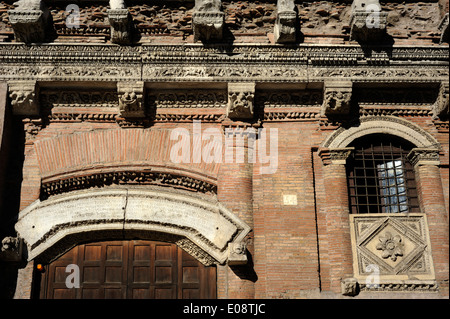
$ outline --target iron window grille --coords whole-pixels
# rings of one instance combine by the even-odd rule
[[[412,166],[406,157],[412,147],[406,143],[393,138],[376,135],[351,145],[355,147],[354,155],[347,166],[348,185],[350,208],[350,212],[355,214],[368,213],[397,213],[420,212],[419,207],[414,171]]]

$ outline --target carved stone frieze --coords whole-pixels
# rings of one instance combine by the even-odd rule
[[[246,120],[254,118],[254,105],[255,87],[255,83],[228,83],[228,97],[227,116],[231,119],[236,120],[240,119]]]
[[[40,112],[39,101],[39,88],[36,81],[8,81],[8,86],[10,101],[12,106],[13,114],[23,116],[38,116]]]
[[[351,39],[364,43],[369,43],[374,44],[383,39],[386,32],[387,20],[387,12],[382,12],[379,0],[354,0],[352,4],[352,11],[350,24],[351,28]]]
[[[297,34],[297,24],[298,20],[297,18],[297,14],[295,10],[295,5],[294,0],[278,0],[277,5],[277,16],[274,29],[275,42],[280,43],[292,43],[296,42]]]
[[[437,99],[436,100],[432,107],[433,119],[435,119],[448,120],[449,112],[449,82],[447,81],[442,81],[440,87]]]
[[[216,40],[221,40],[223,36],[224,18],[225,16],[222,10],[222,5],[221,0],[195,0],[195,6],[194,11],[192,16],[192,20],[194,37],[194,41],[205,40],[205,41]]]
[[[137,118],[145,116],[144,93],[144,82],[140,81],[135,82],[118,82],[117,86],[119,101],[119,108],[120,116],[127,118]]]
[[[349,115],[351,107],[352,91],[352,81],[330,81],[325,83],[323,96],[324,98],[321,113],[323,115],[329,116],[330,115]]]
[[[154,107],[159,109],[164,108],[225,108],[227,104],[227,94],[225,90],[214,89],[200,90],[186,90],[179,89],[175,90],[159,90],[157,92],[150,92],[148,96],[148,101],[150,105],[154,105]]]
[[[46,31],[51,18],[49,11],[42,0],[20,0],[15,3],[17,6],[15,9],[8,11],[9,19],[13,28],[16,40],[20,42],[31,43],[37,43],[44,42],[46,35]]]
[[[350,214],[351,236],[354,265],[354,276],[360,283],[377,285],[402,281],[406,282],[413,278],[424,283],[435,280],[430,241],[428,233],[428,227],[425,214],[410,214],[405,215],[401,214]]]

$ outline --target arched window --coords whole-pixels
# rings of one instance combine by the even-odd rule
[[[414,170],[411,164],[406,157],[414,146],[410,143],[402,139],[390,135],[378,134],[373,134],[355,140],[349,147],[355,147],[353,158],[348,160],[347,171],[349,196],[350,208],[350,212],[355,214],[368,213],[404,213],[419,212],[419,206],[416,187]]]

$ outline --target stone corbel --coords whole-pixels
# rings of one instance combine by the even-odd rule
[[[324,165],[328,165],[332,164],[337,165],[345,165],[347,161],[348,158],[352,156],[354,151],[354,147],[348,147],[344,148],[324,149],[320,149],[318,155],[320,156],[322,160]]]
[[[194,12],[192,18],[194,38],[194,42],[201,40],[209,41],[212,40],[221,40],[223,37],[223,31],[225,16],[222,10],[222,5],[221,0],[196,0],[195,5]]]
[[[6,237],[1,241],[0,254],[0,259],[1,261],[10,262],[21,262],[23,258],[22,259],[23,253],[23,240],[17,237]]]
[[[444,120],[448,119],[449,111],[449,82],[441,82],[441,83],[437,99],[432,108],[433,119],[439,119]]]
[[[351,108],[352,86],[352,81],[333,81],[331,82],[326,82],[324,86],[324,98],[321,113],[322,116],[337,115],[349,115]]]
[[[233,266],[243,265],[247,264],[248,260],[247,259],[247,246],[245,242],[241,241],[242,242],[230,243],[228,245],[228,259],[227,261],[228,265]]]
[[[9,95],[12,107],[13,114],[23,116],[38,116],[40,112],[39,104],[38,100],[39,94],[39,88],[36,81],[25,81],[8,81],[8,87]]]
[[[448,43],[449,41],[449,13],[446,13],[442,19],[439,25],[438,29],[441,33],[441,36],[440,43],[444,43],[444,42]]]
[[[118,82],[117,86],[119,101],[119,108],[120,116],[124,118],[140,118],[145,117],[144,98],[144,82],[140,81],[134,82]]]
[[[111,26],[111,42],[119,44],[131,44],[132,23],[132,19],[128,9],[125,4],[123,0],[110,0],[110,9],[107,10],[108,16],[109,21]]]
[[[408,160],[411,162],[414,167],[422,165],[440,165],[440,159],[439,150],[435,148],[413,148],[407,156]]]
[[[292,43],[296,42],[296,34],[297,14],[295,10],[295,5],[294,0],[278,0],[277,7],[277,16],[274,29],[275,42],[280,43]]]
[[[18,6],[14,9],[7,12],[13,29],[16,41],[28,43],[39,43],[44,42],[48,25],[51,19],[50,12],[42,0],[20,0],[13,4]]]
[[[386,35],[387,16],[388,12],[382,12],[379,0],[354,0],[352,4],[352,9],[350,25],[351,27],[351,40],[355,40],[364,43],[375,43],[381,40]]]
[[[253,119],[254,115],[254,103],[255,87],[255,83],[228,83],[228,98],[227,115],[229,119],[236,120],[246,120]]]

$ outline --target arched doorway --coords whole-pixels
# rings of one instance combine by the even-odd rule
[[[216,266],[205,266],[176,245],[171,243],[139,240],[117,240],[111,241],[94,242],[76,246],[44,267],[43,271],[36,274],[40,282],[39,298],[46,299],[212,299],[216,298]],[[65,282],[70,275],[70,283],[74,284],[76,280],[75,272],[79,270],[79,289]]]

